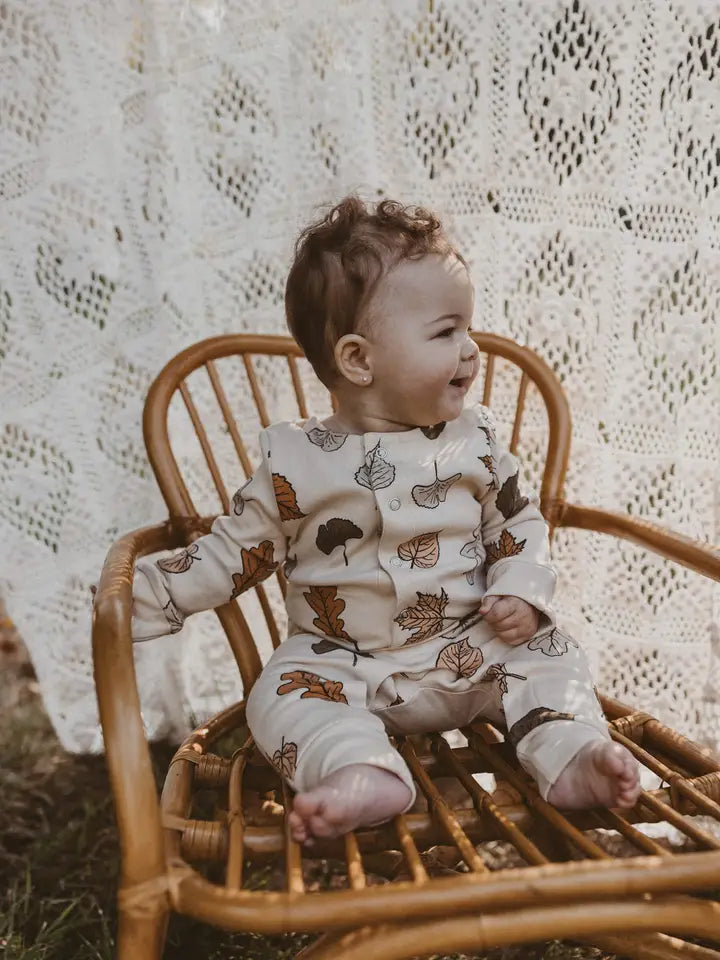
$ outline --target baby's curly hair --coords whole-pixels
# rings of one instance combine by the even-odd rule
[[[373,210],[355,195],[343,199],[322,219],[306,227],[297,240],[294,259],[286,284],[285,304],[288,327],[323,383],[331,389],[337,374],[334,358],[334,346],[342,336],[366,328],[362,325],[368,318],[368,306],[379,280],[393,267],[404,259],[418,259],[428,254],[454,255],[465,262],[447,240],[440,222],[432,213],[420,207],[409,207],[388,199],[380,201]]]

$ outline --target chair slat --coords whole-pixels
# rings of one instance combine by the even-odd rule
[[[251,355],[247,353],[243,353],[243,360],[256,407],[261,424],[265,428],[269,426],[270,421],[262,392],[261,392],[253,364]]]
[[[509,450],[514,456],[517,452],[520,433],[520,429],[529,379],[527,373],[523,371],[520,382],[518,392],[518,396]]]
[[[215,365],[211,359],[204,364],[206,369],[234,445],[237,454],[246,477],[250,476],[253,471],[251,463],[231,411]]]
[[[347,866],[348,879],[351,890],[360,890],[366,888],[366,878],[362,863],[362,859],[355,834],[351,832],[344,836],[345,848],[345,855]]]
[[[308,418],[308,412],[304,390],[300,376],[296,359],[294,356],[288,354],[287,359],[298,405],[299,413],[302,418]]]
[[[246,764],[247,753],[252,744],[252,737],[248,739],[244,745],[233,758],[230,773],[228,788],[228,855],[226,871],[226,887],[230,890],[238,890],[242,888],[242,876],[244,856],[244,834],[245,828],[242,805],[242,779]]]
[[[614,810],[598,808],[592,812],[597,818],[603,828],[617,831],[638,849],[649,854],[667,858],[673,855],[650,837],[640,831]]]
[[[393,823],[400,847],[411,875],[413,882],[419,885],[427,882],[429,878],[421,859],[419,852],[408,826],[407,821],[404,815],[399,815],[394,818]]]
[[[493,801],[491,795],[479,785],[462,765],[445,739],[434,733],[431,737],[431,746],[469,793],[479,814],[487,814],[494,822],[500,834],[512,843],[523,858],[530,864],[541,864],[549,862],[539,849],[506,817]]]
[[[229,502],[228,495],[205,431],[189,391],[186,381],[182,381],[179,386],[180,392],[201,446],[206,463],[209,469],[225,513],[229,513]]]
[[[486,365],[483,389],[483,397],[482,404],[489,407],[490,402],[495,362],[495,355],[491,353],[488,353],[486,359]]]
[[[421,765],[411,742],[406,739],[401,743],[400,750],[413,776],[418,783],[432,808],[433,812],[441,823],[449,838],[456,847],[466,864],[473,872],[480,873],[487,872],[488,868],[463,830],[457,818]]]
[[[286,876],[286,884],[288,893],[304,893],[305,889],[302,871],[302,858],[301,849],[298,843],[292,839],[289,826],[288,815],[292,808],[292,800],[287,783],[283,779],[282,786],[282,799],[284,810],[284,833]]]

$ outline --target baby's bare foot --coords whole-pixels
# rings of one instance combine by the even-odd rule
[[[605,740],[598,740],[590,743],[579,751],[562,772],[550,791],[548,797],[549,802],[563,809],[586,809],[596,806],[619,807],[632,807],[637,800],[640,790],[639,771],[637,762],[630,752],[622,745]]]
[[[378,823],[389,819],[406,808],[411,796],[409,789],[398,776],[386,770],[366,764],[354,764],[333,773],[312,790],[297,794],[288,818],[292,837],[298,843],[312,842],[312,838],[327,838],[340,836],[360,826]]]

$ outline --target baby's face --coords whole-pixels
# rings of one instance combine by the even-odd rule
[[[368,334],[373,356],[373,390],[376,400],[392,421],[421,426],[455,419],[462,411],[466,393],[477,375],[479,366],[478,351],[469,334],[474,306],[474,291],[465,267],[456,257],[432,254],[417,260],[403,261],[381,279],[370,306],[370,322]]]

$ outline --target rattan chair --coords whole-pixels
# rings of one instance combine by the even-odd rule
[[[245,473],[252,467],[218,372],[223,358],[235,357],[263,425],[269,420],[256,363],[279,363],[292,379],[300,415],[307,416],[299,349],[289,338],[236,334],[210,339],[190,347],[169,362],[148,391],[143,430],[150,460],[169,510],[167,522],[130,533],[113,544],[101,575],[94,608],[93,645],[97,694],[121,842],[118,950],[120,960],[160,958],[171,910],[229,930],[261,933],[308,932],[320,935],[301,955],[308,960],[422,957],[555,938],[570,938],[645,960],[682,956],[720,960],[720,830],[720,759],[646,714],[601,697],[614,737],[662,780],[660,788],[643,792],[635,809],[562,814],[539,797],[499,730],[481,721],[464,731],[468,745],[452,749],[440,736],[398,743],[428,804],[389,823],[315,845],[311,857],[338,858],[346,863],[346,887],[307,892],[302,861],[309,853],[290,840],[281,811],[292,801],[287,788],[255,750],[244,723],[244,703],[234,704],[195,731],[174,755],[159,800],[141,717],[130,635],[131,580],[137,556],[186,545],[208,530],[212,518],[199,516],[171,449],[167,420],[171,398],[179,390],[226,512],[229,498],[209,438],[186,380],[195,371],[209,378],[226,439],[231,439]],[[493,334],[476,334],[477,345],[486,356],[484,400],[489,401],[496,358],[518,367],[519,389],[510,449],[517,448],[528,386],[538,390],[546,409],[549,436],[541,489],[541,508],[551,527],[576,527],[624,538],[715,580],[720,579],[720,557],[706,546],[625,515],[567,503],[562,494],[572,424],[565,395],[551,369],[532,351]],[[261,658],[241,607],[235,602],[217,610],[248,692],[261,668]],[[285,864],[277,889],[245,889],[248,862]],[[452,849],[460,868],[448,876],[431,876],[426,851],[435,846]],[[666,822],[678,830],[686,842],[672,848],[636,828],[635,823]],[[452,805],[437,788],[437,777],[454,777],[467,791],[468,804]],[[501,869],[488,870],[483,843],[503,841],[512,854]],[[369,881],[367,862],[377,874],[383,853],[402,868],[383,885]],[[256,589],[274,646],[281,640],[267,593],[261,584]],[[212,789],[218,795],[214,813],[203,816],[194,798]],[[502,787],[490,794],[471,774],[492,771]],[[202,863],[223,865],[223,883],[210,882]],[[613,837],[624,847],[622,858],[609,854],[606,837]],[[267,802],[271,790],[280,805]]]

